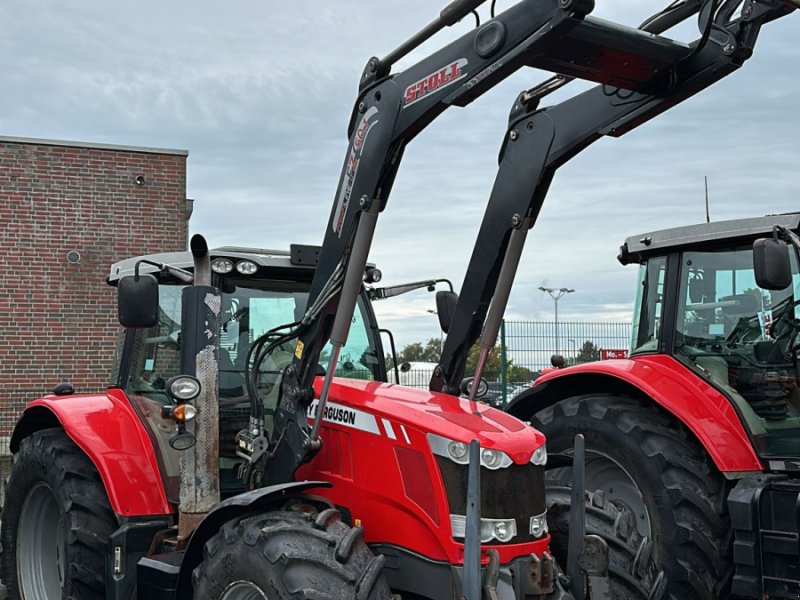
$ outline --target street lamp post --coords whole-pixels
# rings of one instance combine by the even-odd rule
[[[555,313],[555,354],[559,354],[559,343],[558,320],[558,302],[565,294],[572,293],[576,290],[563,287],[561,288],[549,288],[540,286],[538,289],[543,292],[547,293],[554,301]]]

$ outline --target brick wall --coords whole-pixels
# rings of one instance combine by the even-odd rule
[[[0,268],[3,289],[0,298],[0,437],[7,434],[26,401],[52,389],[60,381],[70,381],[78,391],[102,391],[109,381],[117,334],[115,290],[104,282],[112,262],[131,255],[185,249],[187,231],[186,212],[186,152],[33,140],[0,137]]]

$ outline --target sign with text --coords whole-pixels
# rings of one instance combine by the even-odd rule
[[[624,359],[628,358],[628,349],[600,349],[600,360],[620,359]]]

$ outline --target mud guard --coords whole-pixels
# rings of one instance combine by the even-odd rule
[[[203,520],[193,533],[187,545],[179,573],[177,589],[175,595],[176,600],[192,600],[192,585],[191,578],[193,569],[202,561],[204,544],[221,528],[223,524],[240,515],[257,512],[264,509],[274,509],[274,504],[277,500],[307,489],[316,488],[331,488],[332,483],[320,481],[305,481],[274,485],[246,492],[227,499],[217,505]]]
[[[553,405],[567,397],[589,394],[595,392],[613,392],[650,400],[672,415],[688,428],[704,448],[720,471],[724,473],[762,472],[763,468],[746,431],[731,401],[718,390],[672,357],[661,355],[650,355],[621,360],[610,360],[585,364],[549,372],[538,379],[533,388],[517,396],[505,410],[526,422],[538,411]]]
[[[11,452],[16,452],[22,439],[42,429],[60,427],[91,460],[101,477],[112,508],[118,515],[125,517],[172,514],[174,510],[167,499],[157,459],[149,436],[121,389],[109,388],[105,394],[57,396],[46,396],[29,403],[14,430],[10,443]]]

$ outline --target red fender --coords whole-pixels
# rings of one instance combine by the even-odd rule
[[[577,395],[574,380],[582,376],[599,376],[621,380],[644,393],[672,414],[692,431],[721,472],[742,472],[763,471],[763,466],[730,400],[711,385],[674,358],[666,355],[644,355],[627,359],[600,361],[547,372],[536,380],[533,390],[510,405],[508,411],[516,415],[529,418],[534,412],[565,397],[559,390],[569,386],[569,395]],[[579,394],[602,390],[601,386],[590,389],[578,384]]]
[[[103,481],[113,510],[121,516],[163,515],[175,512],[167,500],[156,456],[150,439],[143,425],[130,405],[122,390],[111,388],[105,394],[83,395],[46,396],[29,403],[15,428],[11,442],[11,451],[16,452],[22,439],[41,429],[56,425],[53,416],[72,440],[79,446],[95,465]]]

